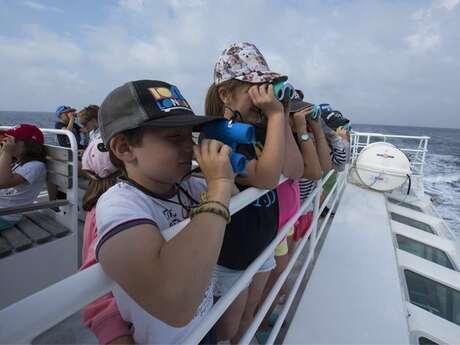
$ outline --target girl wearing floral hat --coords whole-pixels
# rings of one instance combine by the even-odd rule
[[[273,82],[285,80],[288,78],[270,70],[265,59],[258,49],[251,43],[236,43],[225,49],[215,65],[214,82],[209,88],[205,102],[205,113],[209,116],[219,116],[236,121],[252,124],[256,127],[256,145],[240,145],[237,150],[248,158],[247,175],[237,177],[236,182],[239,189],[243,190],[251,186],[270,190],[270,191],[234,215],[231,222],[227,227],[215,274],[215,297],[221,297],[230,289],[243,272],[263,251],[275,237],[278,229],[279,205],[276,189],[281,173],[287,177],[297,180],[302,175],[303,169],[302,158],[288,124],[288,104],[282,104],[274,95]],[[273,254],[259,268],[248,288],[244,289],[219,320],[216,331],[218,340],[231,339],[232,343],[237,343],[252,321],[271,270],[276,266]]]

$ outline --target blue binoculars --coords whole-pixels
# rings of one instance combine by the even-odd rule
[[[316,120],[322,113],[330,112],[334,110],[332,108],[329,104],[325,103],[321,103],[323,104],[315,105],[314,105],[312,113],[311,112],[310,117],[312,120]]]
[[[275,97],[276,98],[280,101],[286,100],[288,99],[292,99],[294,95],[294,87],[289,83],[285,81],[281,81],[273,84],[273,88]]]
[[[235,152],[237,144],[250,144],[254,143],[255,137],[255,128],[251,125],[240,123],[230,122],[226,120],[218,121],[207,123],[203,126],[202,132],[205,138],[218,140],[231,147],[233,151],[230,156],[230,161],[234,172],[238,174],[245,171],[247,160],[245,156],[239,153]]]

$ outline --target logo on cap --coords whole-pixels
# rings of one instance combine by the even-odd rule
[[[167,112],[178,109],[184,109],[192,111],[191,107],[185,99],[180,92],[177,87],[171,85],[169,88],[164,86],[158,87],[154,87],[148,88],[149,91],[155,99],[157,107],[161,110]]]

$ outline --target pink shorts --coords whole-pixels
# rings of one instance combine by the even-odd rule
[[[296,242],[297,241],[301,240],[306,234],[312,222],[313,218],[313,211],[309,211],[306,215],[301,216],[297,221],[294,226],[294,233],[293,238]]]

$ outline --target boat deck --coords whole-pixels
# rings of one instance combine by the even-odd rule
[[[284,340],[286,344],[302,343],[307,344],[405,344],[409,344],[406,310],[398,270],[390,223],[383,194],[348,184],[328,233],[328,238],[322,249],[309,281],[309,285],[303,294]]]

